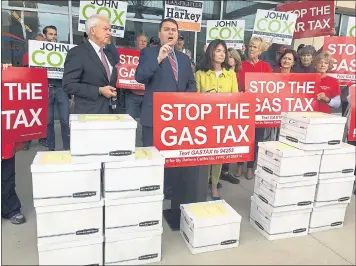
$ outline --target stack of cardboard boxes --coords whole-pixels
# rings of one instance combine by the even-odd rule
[[[163,181],[164,159],[155,148],[135,148],[136,129],[137,125],[136,121],[127,115],[71,115],[70,119],[71,131],[71,151],[55,152],[39,152],[36,156],[31,167],[32,174],[34,203],[36,210],[39,259],[39,265],[64,265],[141,264],[160,261],[161,255]]]
[[[293,113],[283,113],[279,141],[260,143],[259,148],[254,193],[252,198],[250,220],[251,224],[267,238],[271,240],[305,235],[323,229],[340,227],[343,223],[346,207],[351,197],[354,178],[353,171],[355,164],[355,148],[342,142],[343,133],[346,119],[342,117],[317,112],[309,113]]]

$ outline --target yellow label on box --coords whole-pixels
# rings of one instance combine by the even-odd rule
[[[146,149],[136,149],[135,154],[135,158],[138,159],[151,159],[152,157],[152,152],[150,150]]]
[[[280,142],[273,144],[278,148],[282,150],[285,149],[295,149],[295,148],[286,144]]]
[[[330,115],[325,113],[317,112],[305,112],[307,113],[303,113],[303,116],[307,118],[323,118],[330,117]]]
[[[60,164],[71,163],[71,156],[70,152],[65,152],[61,153],[55,152],[50,152],[42,154],[42,156],[40,160],[40,164]]]
[[[120,115],[80,115],[80,116],[79,120],[83,122],[94,121],[111,121],[124,120],[124,116]]]
[[[196,217],[201,219],[208,218],[219,217],[228,215],[228,211],[225,208],[223,204],[219,203],[203,203],[205,204],[201,204],[189,206],[188,210]]]

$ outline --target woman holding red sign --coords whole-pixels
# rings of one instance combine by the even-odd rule
[[[334,78],[327,75],[327,74],[333,67],[333,60],[330,54],[326,52],[322,52],[314,58],[313,62],[313,66],[316,72],[321,74],[320,91],[317,96],[317,100],[319,101],[319,111],[326,113],[331,113],[331,108],[338,108],[341,104],[340,93],[341,95],[340,86],[338,80]]]
[[[238,92],[238,86],[235,72],[228,63],[229,58],[227,54],[228,50],[225,42],[218,39],[211,42],[207,48],[206,52],[198,68],[199,69],[196,73],[196,86],[198,92],[207,93],[231,93]],[[220,196],[218,190],[217,185],[219,181],[222,165],[218,164],[219,165],[210,165],[209,176],[212,180],[211,189],[212,196],[214,200],[219,200]]]

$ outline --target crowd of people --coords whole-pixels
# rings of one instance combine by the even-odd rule
[[[211,42],[205,48],[205,53],[202,59],[196,63],[192,59],[191,52],[184,47],[184,36],[179,33],[178,24],[174,19],[165,19],[160,23],[158,35],[149,38],[144,34],[139,34],[136,38],[136,49],[141,51],[135,75],[136,81],[144,85],[146,90],[127,90],[116,88],[118,55],[115,47],[111,42],[111,29],[109,20],[105,16],[93,15],[86,22],[86,33],[83,43],[73,48],[68,52],[64,65],[64,72],[62,82],[49,80],[49,99],[50,113],[46,140],[39,141],[50,150],[54,150],[53,108],[56,104],[60,114],[63,145],[63,149],[69,149],[69,106],[73,103],[73,112],[81,114],[94,114],[127,113],[139,121],[142,128],[142,146],[153,146],[153,92],[245,93],[245,74],[249,72],[262,73],[319,73],[321,77],[321,92],[316,96],[322,112],[330,113],[332,109],[340,106],[342,99],[340,98],[341,90],[337,80],[327,75],[332,67],[332,57],[326,52],[318,51],[311,45],[300,45],[296,51],[287,46],[281,46],[276,55],[276,61],[271,63],[262,59],[270,44],[259,37],[252,37],[247,45],[238,50],[228,47],[224,41],[218,39]],[[25,219],[20,210],[21,206],[15,191],[15,153],[19,149],[16,144],[11,144],[10,151],[2,160],[2,177],[7,175],[7,180],[2,180],[2,218],[10,219],[13,224],[23,223]],[[220,199],[219,189],[221,186],[220,179],[235,184],[240,183],[239,178],[243,176],[243,163],[237,163],[236,173],[231,173],[229,164],[210,166],[209,175],[210,191],[214,200]],[[56,41],[57,30],[53,25],[43,29],[43,38],[48,41]],[[255,132],[255,159],[258,151],[258,142],[264,141],[265,129],[257,128]],[[247,170],[245,178],[249,180],[254,178],[254,161],[246,162]],[[170,183],[169,176],[165,174],[165,197],[170,198]]]

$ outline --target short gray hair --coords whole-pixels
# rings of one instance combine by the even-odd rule
[[[96,14],[91,16],[86,20],[85,25],[85,29],[88,36],[89,36],[90,30],[93,26],[94,27],[98,26],[100,21],[102,20],[106,21],[110,24],[109,18],[103,15]]]

